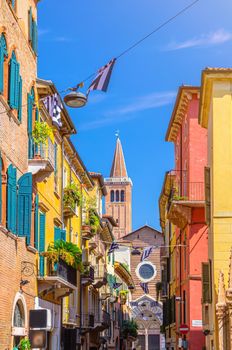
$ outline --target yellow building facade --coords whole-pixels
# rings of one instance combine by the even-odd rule
[[[206,214],[209,227],[208,244],[209,262],[203,265],[203,326],[207,341],[207,349],[217,349],[219,350],[232,348],[231,315],[231,289],[230,254],[232,243],[232,190],[231,186],[232,168],[232,150],[231,146],[232,132],[232,69],[205,69],[202,73],[201,95],[199,121],[200,125],[208,129],[208,164],[205,171],[206,197]]]

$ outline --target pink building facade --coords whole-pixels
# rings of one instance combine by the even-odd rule
[[[199,93],[199,89],[195,87],[187,87],[183,86],[179,90],[176,102],[166,136],[166,141],[173,142],[175,149],[175,170],[171,172],[172,183],[169,201],[167,217],[172,224],[176,238],[175,259],[170,267],[174,273],[176,302],[175,301],[176,317],[176,349],[182,349],[199,350],[203,348],[205,344],[205,337],[202,330],[202,310],[201,297],[202,293],[201,266],[202,262],[207,261],[208,249],[208,233],[205,218],[204,169],[207,163],[207,131],[198,125]],[[185,335],[181,334],[180,329],[180,325],[187,325],[190,331]]]

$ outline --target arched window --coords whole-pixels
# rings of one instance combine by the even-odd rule
[[[20,65],[17,60],[15,52],[13,50],[9,66],[9,104],[11,108],[17,110],[18,114],[18,118],[21,122],[22,108],[22,79],[20,75]]]
[[[115,191],[111,190],[110,195],[111,202],[114,202],[115,198],[114,197],[114,192]]]
[[[116,202],[119,202],[119,190],[117,190],[116,193]]]
[[[15,306],[14,313],[14,319],[13,321],[14,327],[23,328],[25,325],[25,321],[24,308],[21,300],[18,300]]]
[[[125,200],[125,191],[123,190],[121,190],[121,202],[124,202]]]
[[[4,35],[3,33],[0,37],[0,93],[3,93],[4,87],[4,62],[8,55],[7,52],[7,47],[6,40]]]

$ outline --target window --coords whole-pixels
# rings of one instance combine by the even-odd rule
[[[8,55],[7,52],[7,48],[5,36],[2,34],[0,37],[0,93],[3,93],[4,87],[4,62]]]
[[[33,50],[35,54],[37,54],[38,48],[38,37],[37,28],[37,24],[34,18],[33,17],[32,13],[32,9],[31,7],[28,14],[29,18],[29,41]]]
[[[28,93],[27,98],[27,113],[28,121],[27,125],[28,135],[28,155],[29,159],[32,159],[34,155],[34,147],[32,134],[33,128],[33,110],[35,98],[35,95],[34,88],[32,88],[30,93]]]
[[[116,193],[116,202],[119,202],[119,190],[117,190]]]
[[[205,167],[205,210],[206,222],[209,226],[210,225],[211,219],[211,188],[210,173],[210,169],[209,167]]]
[[[25,324],[24,310],[22,302],[19,300],[16,304],[14,311],[14,318],[13,323],[14,321],[14,327],[21,328],[22,328],[26,325]]]
[[[13,109],[17,110],[18,114],[18,118],[21,122],[22,108],[22,79],[20,75],[20,65],[17,60],[15,52],[13,50],[9,65],[9,106]]]
[[[115,198],[114,197],[114,192],[112,189],[110,193],[110,198],[111,202],[114,202]]]
[[[121,202],[124,202],[125,200],[125,191],[123,190],[121,190]]]
[[[11,164],[8,168],[7,173],[7,229],[13,233],[16,233],[16,213],[17,193],[17,187],[16,178],[17,170]]]
[[[211,266],[210,262],[206,263],[202,263],[202,303],[205,304],[210,303],[212,302],[212,298],[211,273]]]

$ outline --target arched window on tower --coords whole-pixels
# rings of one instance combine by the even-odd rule
[[[121,190],[121,202],[124,202],[125,200],[125,191],[123,190]]]
[[[114,202],[115,200],[114,196],[115,198],[114,193],[114,192],[115,191],[111,190],[110,195],[111,202]]]
[[[116,193],[116,202],[119,202],[119,190],[117,190]]]

